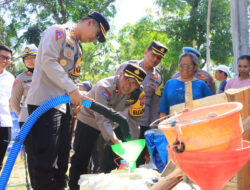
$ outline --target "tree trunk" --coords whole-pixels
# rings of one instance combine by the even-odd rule
[[[207,23],[207,42],[206,55],[207,71],[208,72],[209,72],[210,60],[210,20],[211,10],[211,6],[212,0],[209,0],[208,4],[208,8]]]
[[[236,74],[238,74],[237,67],[237,61],[238,57],[244,54],[249,54],[250,51],[249,44],[248,22],[248,0],[231,0],[231,14],[232,34],[233,49],[234,57],[234,70]]]

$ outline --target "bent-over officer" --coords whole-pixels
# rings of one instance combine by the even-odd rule
[[[18,117],[19,126],[22,127],[22,126],[28,117],[29,116],[27,106],[26,102],[25,104],[26,97],[32,81],[32,77],[37,53],[37,47],[33,44],[29,44],[25,46],[21,53],[21,56],[25,65],[26,69],[27,70],[23,72],[17,76],[15,81],[14,82],[11,95],[11,104],[16,113],[17,113]]]
[[[144,59],[138,62],[138,65],[145,70],[147,74],[143,82],[142,83],[143,89],[145,92],[146,99],[145,100],[145,106],[144,115],[142,115],[140,121],[140,125],[141,129],[140,138],[144,138],[144,133],[148,128],[149,130],[149,125],[154,121],[159,118],[159,111],[158,113],[163,86],[162,78],[160,73],[156,68],[160,63],[165,54],[168,50],[166,46],[165,46],[159,42],[155,41],[152,41],[150,45],[145,51],[145,55]],[[115,75],[118,75],[123,69],[127,64],[127,62],[126,62],[122,64],[121,65],[115,73]]]
[[[143,89],[145,92],[145,106],[144,115],[141,116],[140,121],[140,138],[145,138],[144,135],[145,131],[149,129],[150,124],[157,119],[159,119],[159,109],[161,98],[163,86],[164,86],[160,72],[155,68],[160,64],[160,63],[165,54],[168,50],[166,46],[156,41],[152,41],[148,48],[145,51],[145,55],[144,59],[138,62],[138,65],[146,71],[146,76],[143,82],[142,83]],[[127,62],[126,62],[122,64],[121,65],[115,73],[115,75],[119,74],[122,70],[127,64]],[[144,152],[140,157],[138,164],[143,164],[144,160],[143,155],[145,155],[145,150]]]
[[[99,12],[94,12],[84,17],[75,25],[53,25],[43,32],[39,46],[31,85],[26,99],[29,114],[31,114],[38,106],[52,98],[68,94],[76,110],[82,105],[82,99],[90,99],[80,93],[77,84],[80,73],[82,52],[80,42],[86,43],[98,41],[105,42],[105,36],[110,27],[106,19]],[[70,132],[71,112],[69,104],[63,104],[51,109],[39,118],[31,130],[27,140],[26,147],[27,154],[30,161],[28,165],[30,173],[31,184],[34,190],[60,190],[66,188],[66,180],[65,176],[68,166],[68,161],[70,146]]]
[[[141,68],[131,63],[129,63],[120,75],[109,77],[101,80],[96,83],[93,88],[89,92],[87,96],[106,106],[111,108],[127,117],[131,136],[131,139],[137,139],[139,136],[139,123],[133,115],[144,111],[144,95],[142,91],[138,97],[133,99],[131,96],[140,86],[146,75],[145,71]],[[87,173],[87,169],[94,146],[100,133],[106,141],[116,144],[121,142],[118,135],[114,131],[116,124],[112,122],[106,117],[87,108],[83,107],[78,114],[78,121],[75,135],[74,148],[75,154],[71,157],[70,177],[69,186],[71,190],[78,190],[79,188],[78,181],[81,174]]]
[[[208,86],[214,95],[216,93],[216,89],[214,80],[213,78],[208,72],[197,67],[197,69],[194,74],[194,78],[195,77],[200,80],[204,81]],[[184,47],[183,50],[184,53],[192,53],[197,56],[198,60],[199,63],[200,59],[201,55],[199,51],[191,47]],[[175,74],[171,77],[174,78],[172,79],[180,77],[180,73],[179,72]]]

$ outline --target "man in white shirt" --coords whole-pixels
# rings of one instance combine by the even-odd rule
[[[12,51],[7,47],[3,45],[0,45],[0,171],[2,168],[2,164],[4,157],[6,151],[9,143],[8,142],[11,138],[11,134],[12,120],[10,112],[10,106],[9,104],[11,95],[11,91],[14,80],[14,76],[12,74],[5,70],[5,69],[11,62],[12,55]]]

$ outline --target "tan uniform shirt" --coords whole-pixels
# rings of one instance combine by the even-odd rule
[[[64,95],[78,88],[76,84],[78,82],[78,78],[80,74],[81,56],[82,54],[80,46],[78,42],[75,37],[74,28],[73,26],[63,25],[54,25],[49,28],[43,33],[38,49],[38,53],[36,57],[36,61],[31,86],[27,96],[27,104],[36,105],[40,105],[46,101],[50,99],[55,97]],[[65,113],[66,108],[65,104],[55,107]]]
[[[144,114],[145,115],[141,116],[140,122],[140,125],[143,126],[149,127],[150,124],[157,119],[159,119],[159,112],[162,90],[160,92],[160,87],[162,82],[162,78],[160,74],[155,67],[151,70],[147,71],[147,74],[145,78],[142,83],[143,88],[145,92],[145,98],[146,96],[145,103],[145,107]],[[122,63],[115,73],[115,75],[119,75],[124,69],[128,63],[129,62],[124,62],[126,63]],[[143,68],[143,61],[139,62],[137,60],[137,65],[138,65]]]
[[[25,103],[25,100],[29,89],[32,81],[32,72],[28,71],[24,71],[24,72],[20,74],[17,76],[12,89],[11,96],[11,104],[13,109],[14,109],[18,116],[18,121],[21,122],[25,122],[29,115],[28,113],[27,106]]]
[[[111,108],[125,116],[128,120],[131,135],[131,139],[137,139],[139,136],[139,122],[136,117],[130,116],[129,111],[129,105],[126,104],[127,95],[123,95],[119,90],[119,76],[114,76],[107,78],[103,79],[97,82],[95,86],[88,92],[87,96],[104,105]],[[106,141],[109,141],[111,137],[113,137],[115,132],[112,130],[118,126],[116,123],[114,123],[100,114],[89,109],[85,107],[82,107],[81,110],[77,116],[78,119],[82,122],[100,131]]]

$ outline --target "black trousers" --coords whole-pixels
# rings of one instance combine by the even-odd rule
[[[71,159],[71,164],[69,176],[70,177],[69,184],[70,190],[79,190],[78,179],[79,181],[80,175],[85,174],[88,172],[88,167],[90,160],[91,155],[94,148],[97,140],[99,136],[100,132],[92,127],[78,120],[78,121],[75,133],[75,138],[73,147],[75,152]]]
[[[1,171],[3,164],[3,160],[8,146],[9,142],[11,139],[11,127],[1,127],[0,125],[0,171]]]
[[[32,128],[25,141],[27,157],[29,171],[31,184],[34,190],[60,190],[66,187],[66,172],[68,168],[68,160],[70,148],[70,139],[71,117],[69,105],[67,103],[67,110],[66,114],[58,110],[53,108],[40,117]],[[39,106],[28,105],[28,109],[29,115]]]
[[[139,156],[136,162],[137,163],[137,167],[138,166],[145,164],[146,161],[145,156],[147,151],[147,147],[145,146],[142,152]],[[139,138],[141,139],[145,139],[145,137],[144,133],[148,130],[151,129],[147,126],[140,126],[140,134]]]

